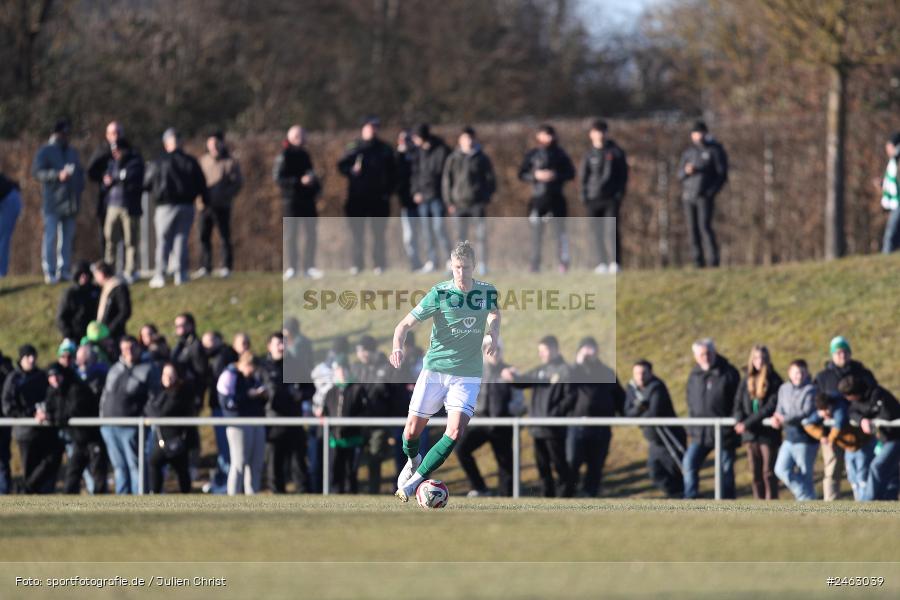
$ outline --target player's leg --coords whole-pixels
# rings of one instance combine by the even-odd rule
[[[438,412],[442,404],[446,392],[438,374],[428,370],[422,370],[418,377],[411,397],[407,422],[402,435],[402,444],[403,452],[407,457],[407,461],[397,480],[397,490],[401,490],[422,462],[422,456],[419,451],[420,444],[419,440],[431,416]]]
[[[431,473],[441,466],[452,453],[457,441],[463,433],[474,412],[480,386],[480,378],[444,376],[444,381],[432,386],[438,388],[443,393],[446,389],[446,398],[444,405],[448,414],[448,421],[444,436],[429,449],[416,471],[403,487],[398,489],[397,496],[405,502],[413,494],[420,483],[429,477]],[[410,415],[414,414],[411,403]]]

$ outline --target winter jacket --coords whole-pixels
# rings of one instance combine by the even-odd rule
[[[397,150],[394,155],[395,175],[395,192],[402,208],[415,210],[417,206],[413,201],[411,187],[412,165],[415,147],[409,147],[403,151]]]
[[[284,382],[284,360],[274,360],[268,355],[260,370],[261,380],[266,389],[267,402],[265,408],[266,417],[302,417],[302,401],[298,385]],[[269,426],[267,432],[268,441],[272,441],[298,433],[299,429],[293,427]]]
[[[394,370],[384,353],[379,352],[372,356],[372,360],[368,363],[354,363],[351,368],[351,374],[353,381],[357,382],[365,388],[367,400],[366,415],[376,417],[386,417],[392,414],[395,404],[395,396],[398,392],[397,385],[393,382]]]
[[[108,143],[104,141],[98,147],[91,156],[88,163],[87,172],[87,178],[97,184],[97,201],[95,214],[99,217],[105,216],[106,206],[105,200],[107,191],[102,184],[103,176],[106,172],[108,164],[112,157],[110,147]]]
[[[551,361],[524,374],[515,376],[513,386],[520,388],[533,388],[530,415],[536,417],[565,417],[570,416],[576,402],[576,388],[571,382],[571,368],[560,355]],[[532,426],[530,430],[533,438],[564,438],[567,430],[563,427],[554,427]]]
[[[686,392],[689,417],[733,417],[734,401],[740,377],[738,372],[723,355],[716,355],[716,359],[708,371],[702,370],[698,365],[693,368],[688,379]],[[693,441],[711,449],[714,445],[714,427],[692,426],[687,429]],[[723,448],[736,448],[741,441],[731,427],[722,427]]]
[[[741,437],[742,442],[758,442],[776,445],[780,442],[781,433],[777,430],[762,424],[763,420],[772,416],[776,409],[778,397],[778,391],[783,382],[782,378],[772,368],[767,371],[767,389],[765,398],[756,398],[752,397],[748,388],[748,380],[746,376],[741,380],[734,403],[734,418],[745,425],[745,430]]]
[[[209,203],[212,207],[219,208],[231,207],[233,201],[240,191],[243,184],[243,178],[239,163],[224,149],[218,157],[214,157],[210,154],[204,154],[199,161],[200,166],[203,172],[208,192]]]
[[[218,394],[216,388],[219,378],[229,365],[237,361],[238,356],[235,350],[230,346],[222,344],[214,350],[208,350],[204,348],[209,366],[207,381],[207,397],[211,409],[219,408]]]
[[[728,158],[723,145],[708,134],[700,144],[691,144],[683,153],[679,170],[679,176],[683,184],[682,196],[684,201],[693,201],[699,198],[711,198],[718,194],[727,181],[728,173]],[[685,166],[689,163],[693,164],[693,173],[689,175],[685,172]]]
[[[130,366],[120,359],[111,367],[106,379],[100,402],[100,417],[134,417],[143,415],[145,406],[151,395],[160,388],[160,375],[158,370],[152,363],[141,363]]]
[[[266,394],[251,397],[249,391],[258,388],[263,384],[257,376],[248,379],[237,369],[236,365],[231,364],[224,370],[217,383],[217,391],[219,404],[225,417],[265,417],[265,407],[267,400]]]
[[[540,147],[530,150],[525,156],[519,170],[519,180],[532,183],[532,193],[529,212],[536,211],[542,215],[549,213],[561,217],[566,217],[566,202],[563,193],[563,187],[566,182],[575,178],[575,168],[571,160],[564,150],[558,144],[554,143],[546,147]],[[556,176],[554,180],[547,182],[538,182],[534,177],[534,172],[541,169],[550,169],[555,171]]]
[[[1,174],[0,175],[0,203],[13,191],[18,191],[20,187],[17,182],[14,181]]]
[[[900,419],[900,404],[890,392],[881,386],[876,385],[868,388],[862,399],[855,402],[850,402],[849,412],[851,421],[859,423],[863,419],[876,419],[891,420]],[[900,428],[894,427],[886,428],[878,427],[878,433],[880,438],[886,441],[895,441],[900,440]]]
[[[89,322],[96,319],[101,290],[99,286],[89,283],[83,286],[75,283],[66,290],[62,297],[57,311],[56,324],[63,337],[78,342],[85,336]]]
[[[43,203],[42,208],[43,212],[61,217],[72,217],[77,214],[80,206],[80,198],[85,186],[84,175],[77,151],[69,145],[64,145],[53,135],[48,144],[41,147],[36,155],[32,168],[32,174],[41,184],[41,191]],[[74,170],[65,182],[59,181],[59,173],[68,166],[72,166]]]
[[[317,217],[316,200],[321,192],[321,184],[316,177],[309,185],[304,185],[301,180],[304,175],[315,175],[312,161],[309,154],[304,148],[286,143],[281,153],[276,157],[273,169],[273,178],[281,193],[283,217]]]
[[[370,140],[356,140],[349,145],[337,165],[339,172],[348,178],[347,198],[345,206],[346,215],[352,217],[364,216],[385,217],[389,215],[389,203],[390,195],[395,189],[396,176],[394,162],[394,150],[377,137]],[[361,164],[361,170],[357,175],[352,171],[356,163]]]
[[[815,443],[814,439],[805,432],[804,426],[810,423],[820,422],[815,405],[816,385],[810,381],[796,387],[789,381],[782,384],[779,389],[776,410],[775,412],[784,417],[784,427],[786,441],[793,443]]]
[[[677,417],[669,393],[664,381],[654,376],[642,389],[634,381],[630,381],[627,387],[624,412],[627,417],[660,418]],[[685,447],[686,437],[685,430],[679,426],[652,426],[641,428],[645,439],[652,444],[666,445],[663,436],[667,435],[660,430],[665,429],[678,440],[682,447]]]
[[[144,415],[151,417],[188,417],[193,416],[193,392],[189,386],[181,384],[177,386],[159,389],[151,396],[144,408]],[[180,450],[187,448],[187,437],[190,428],[185,426],[168,426],[164,425],[157,428],[157,438],[163,442],[162,447],[166,448],[169,452],[176,453]]]
[[[591,147],[583,161],[581,171],[581,192],[582,202],[587,205],[598,205],[610,202],[620,202],[625,193],[628,179],[629,170],[625,153],[613,140],[606,140],[602,148]]]
[[[865,383],[866,387],[872,387],[877,386],[877,382],[872,372],[865,367],[862,363],[854,360],[850,360],[842,367],[838,367],[831,361],[826,362],[824,369],[817,374],[814,380],[817,388],[827,394],[838,394],[838,384],[841,379],[848,375],[852,375]]]
[[[95,395],[89,386],[80,379],[75,371],[66,370],[60,386],[56,388],[48,386],[47,391],[46,404],[49,420],[58,427],[65,427],[71,418],[80,417],[91,417],[95,418],[99,416],[99,396]],[[102,440],[99,427],[71,427],[66,430],[73,442],[80,444],[97,443]]]
[[[197,197],[202,197],[204,206],[209,204],[209,197],[204,174],[197,160],[180,149],[162,154],[157,160],[150,177],[150,190],[157,205],[192,205]]]
[[[442,178],[444,171],[444,166],[450,153],[450,149],[442,139],[432,135],[428,141],[430,145],[427,149],[423,147],[416,148],[413,152],[412,166],[410,183],[412,195],[421,194],[425,201],[437,198],[442,198]]]
[[[337,417],[357,417],[366,416],[366,410],[367,400],[365,388],[361,384],[351,383],[346,385],[340,384],[333,385],[325,395],[323,407],[323,415]],[[354,447],[361,446],[363,442],[362,430],[356,426],[341,426],[331,426],[331,445],[339,447]]]
[[[442,179],[442,198],[449,204],[464,210],[476,205],[483,205],[488,204],[496,190],[496,184],[495,175],[491,161],[478,145],[469,153],[464,153],[459,147],[451,153],[445,164]]]
[[[900,188],[898,188],[898,160],[900,160],[900,147],[897,152],[889,161],[887,165],[882,183],[882,193],[881,204],[884,209],[889,211],[896,210],[900,205]]]
[[[476,405],[475,417],[508,417],[520,415],[524,408],[524,396],[522,390],[516,388],[501,379],[501,371],[510,365],[502,362],[492,365],[485,360],[483,374]],[[491,426],[484,429],[489,432],[509,429],[501,426]]]
[[[0,398],[4,417],[11,418],[33,418],[35,413],[35,404],[45,401],[48,384],[46,373],[38,368],[34,368],[26,373],[17,364],[15,368],[6,378]],[[37,428],[26,426],[14,426],[13,431],[13,438],[18,441],[28,441],[36,438],[39,434]]]
[[[614,371],[598,360],[591,360],[572,366],[572,384],[575,389],[575,402],[571,413],[572,417],[607,417],[620,416],[624,415],[625,392],[618,380]],[[600,427],[592,426],[587,429],[587,436],[601,436],[609,432],[611,428],[604,426]]]
[[[134,151],[129,150],[117,161],[110,156],[105,173],[112,178],[112,184],[108,186],[101,180],[102,195],[107,203],[113,193],[121,194],[122,200],[122,205],[127,211],[130,216],[137,217],[142,216],[142,196],[144,189],[144,177],[145,171],[143,159],[140,154]]]
[[[126,333],[127,322],[130,318],[132,311],[129,288],[126,283],[116,276],[106,283],[104,287],[109,286],[108,292],[101,291],[99,301],[97,313],[97,319],[108,327],[111,339],[117,340]]]

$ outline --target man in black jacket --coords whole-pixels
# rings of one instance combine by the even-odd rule
[[[98,262],[92,266],[95,281],[100,287],[101,291],[96,316],[97,321],[107,326],[111,339],[115,341],[125,335],[128,321],[132,311],[129,288],[124,280],[114,275],[114,268],[110,263]]]
[[[359,362],[351,366],[351,378],[365,388],[367,397],[366,415],[373,417],[391,417],[396,403],[395,397],[399,392],[398,385],[394,383],[394,371],[391,367],[385,354],[377,349],[377,340],[371,336],[365,335],[360,338],[356,348],[356,355]],[[382,463],[388,458],[390,431],[385,428],[367,428],[367,440],[363,457],[369,473],[368,494],[380,494],[382,478]]]
[[[174,279],[177,286],[189,280],[188,247],[189,234],[195,215],[194,201],[200,196],[204,206],[209,204],[208,191],[204,174],[197,160],[183,151],[179,134],[174,128],[165,130],[162,138],[165,151],[157,161],[150,184],[152,194],[156,203],[154,226],[157,233],[155,265],[155,274],[150,283],[150,288],[161,288],[165,286],[165,277],[170,255],[174,252],[178,266]]]
[[[598,259],[596,273],[615,273],[619,271],[621,246],[619,236],[618,216],[622,201],[626,191],[628,176],[628,166],[624,150],[608,137],[608,124],[603,120],[596,120],[592,124],[589,134],[591,146],[583,162],[581,172],[581,196],[590,217],[595,217],[594,228]]]
[[[734,401],[740,379],[738,371],[727,359],[717,353],[712,339],[704,338],[691,345],[696,364],[689,375],[686,389],[689,417],[732,417]],[[687,429],[692,439],[683,457],[685,499],[695,499],[698,495],[698,473],[705,459],[714,449],[714,427],[697,426]],[[734,465],[735,451],[741,440],[730,426],[721,429],[722,439],[721,471],[722,479],[722,498],[735,499]]]
[[[18,444],[24,473],[24,492],[28,494],[51,493],[54,488],[62,456],[62,450],[57,430],[38,426],[15,426],[12,434]],[[37,367],[37,351],[33,346],[25,345],[19,349],[19,359],[15,371],[6,378],[2,393],[3,416],[14,418],[34,418],[46,399],[48,383],[47,374]]]
[[[897,500],[900,489],[900,428],[877,427],[872,421],[878,419],[889,421],[900,419],[900,404],[890,392],[877,384],[872,385],[863,378],[852,375],[845,375],[838,384],[838,390],[849,402],[849,413],[851,422],[858,422],[863,432],[869,434],[877,433],[882,446],[870,464],[867,482],[862,500]]]
[[[486,208],[496,190],[496,180],[491,160],[484,152],[473,128],[468,126],[463,129],[458,138],[458,147],[451,153],[445,165],[442,181],[443,197],[447,202],[449,214],[454,217],[457,227],[457,237],[459,241],[468,239],[469,221],[474,221],[478,261],[475,272],[480,275],[487,274],[487,233]]]
[[[614,371],[598,359],[598,346],[594,337],[586,337],[579,342],[574,365],[572,369],[572,380],[575,391],[575,402],[572,412],[572,417],[605,417],[622,416],[624,412],[625,393]],[[586,471],[579,493],[586,497],[595,497],[599,495],[605,461],[607,457],[612,434],[610,427],[602,426],[572,426],[568,428],[566,454],[574,479],[578,482],[581,465],[586,465]]]
[[[404,129],[398,134],[397,145],[394,156],[395,174],[395,192],[399,202],[404,251],[409,262],[410,270],[414,272],[419,270],[422,266],[419,258],[418,247],[419,232],[418,207],[413,200],[411,188],[412,164],[417,149],[408,130]]]
[[[320,279],[324,273],[315,267],[315,258],[317,245],[317,219],[318,213],[317,200],[321,193],[321,184],[314,170],[311,158],[305,147],[305,130],[299,125],[292,125],[287,133],[282,152],[276,157],[273,172],[273,177],[280,190],[282,198],[282,212],[284,219],[284,239],[286,263],[283,278],[286,282],[301,273],[313,279]],[[298,237],[301,227],[305,236],[303,256],[303,267],[299,272]]]
[[[828,394],[839,394],[838,385],[841,379],[850,375],[863,382],[869,389],[878,385],[875,376],[860,362],[852,359],[851,348],[847,339],[842,336],[835,336],[830,343],[830,349],[831,360],[825,363],[824,368],[815,377],[814,381],[819,391]],[[840,484],[844,468],[844,450],[834,445],[822,445],[823,469],[823,500],[832,501],[838,499],[840,492]]]
[[[104,225],[105,246],[104,261],[112,265],[116,264],[116,253],[119,242],[123,242],[125,251],[124,278],[131,285],[138,277],[138,253],[144,177],[144,162],[141,156],[124,137],[119,137],[118,141],[110,145],[111,156],[101,182],[101,187],[104,191],[106,211]]]
[[[269,426],[267,430],[270,487],[276,493],[285,493],[288,476],[294,481],[296,493],[308,493],[310,489],[310,478],[307,460],[307,438],[305,429],[300,427]],[[268,354],[262,366],[262,379],[267,393],[266,416],[271,417],[302,417],[302,399],[300,395],[298,385],[284,382],[284,339],[281,331],[270,335],[267,344]]]
[[[202,406],[204,393],[207,391],[209,378],[209,360],[207,354],[197,333],[195,317],[190,313],[182,313],[175,317],[174,326],[178,340],[171,354],[171,360],[180,370],[186,384],[190,386],[195,400],[195,411],[199,412]]]
[[[412,138],[417,148],[413,154],[411,177],[411,190],[414,202],[418,208],[418,214],[425,244],[427,260],[421,271],[429,272],[440,268],[442,263],[448,260],[450,249],[444,219],[446,212],[445,200],[442,196],[442,180],[444,165],[450,152],[445,142],[439,137],[431,133],[429,125],[422,123],[414,132]]]
[[[692,144],[682,154],[679,175],[683,185],[682,196],[692,245],[693,259],[698,269],[706,266],[715,267],[719,266],[719,252],[715,234],[712,228],[715,197],[726,183],[728,174],[728,159],[724,147],[708,133],[708,129],[704,121],[697,121],[691,131]]]
[[[105,256],[105,243],[106,197],[108,190],[102,185],[104,176],[107,171],[108,163],[112,157],[111,146],[117,143],[120,137],[124,136],[121,124],[116,121],[112,121],[106,127],[104,140],[98,147],[91,156],[87,171],[87,177],[98,185],[97,202],[95,213],[98,225],[97,229],[100,245],[100,254]]]
[[[531,262],[531,269],[533,273],[540,270],[543,229],[546,223],[554,222],[557,238],[559,267],[562,272],[567,272],[570,260],[567,233],[565,227],[565,218],[567,214],[566,200],[563,191],[564,183],[575,178],[575,167],[566,152],[559,146],[554,127],[545,124],[540,126],[536,135],[538,147],[529,151],[525,156],[519,170],[519,180],[532,184],[532,193],[529,211],[529,220],[532,225],[533,235]]]
[[[365,229],[367,220],[372,232],[373,242],[372,257],[375,273],[380,274],[385,267],[385,241],[386,219],[390,212],[390,195],[394,190],[396,181],[393,149],[377,136],[380,120],[370,116],[365,119],[361,129],[361,137],[350,144],[337,165],[339,172],[348,179],[347,199],[344,212],[349,219],[353,261],[352,274],[357,274],[364,268],[365,240]]]
[[[576,390],[571,381],[571,369],[560,354],[558,341],[555,336],[547,335],[539,341],[538,352],[542,365],[520,376],[513,367],[502,370],[501,377],[518,388],[533,388],[531,410],[531,415],[535,417],[569,417],[576,401]],[[541,492],[544,497],[557,497],[557,489],[554,481],[552,467],[556,470],[560,486],[559,497],[573,497],[575,492],[575,481],[565,454],[566,429],[562,427],[532,426],[531,433],[534,443],[536,462],[541,479]]]
[[[686,435],[684,429],[678,426],[652,426],[641,428],[644,436],[648,443],[648,471],[653,484],[669,498],[683,498],[684,488],[681,463],[686,443]],[[676,417],[669,392],[664,382],[654,375],[652,364],[646,360],[639,360],[633,366],[632,373],[633,377],[626,390],[625,415],[629,417],[656,418]]]
[[[88,324],[96,318],[101,290],[99,286],[94,284],[90,266],[86,261],[81,261],[76,264],[73,276],[74,283],[64,293],[61,299],[57,313],[56,324],[63,337],[73,341],[77,344],[86,334]]]
[[[47,422],[62,427],[66,426],[71,417],[99,417],[99,395],[95,395],[89,387],[79,379],[77,372],[54,363],[47,369],[48,385],[46,404]],[[76,494],[80,492],[82,475],[85,469],[89,469],[95,485],[95,493],[106,492],[107,462],[101,436],[98,427],[70,427],[65,431],[72,442],[71,453],[68,459],[65,474],[64,492],[68,494]]]
[[[470,483],[471,489],[467,496],[472,497],[488,495],[489,491],[472,454],[485,443],[490,444],[497,463],[498,473],[498,495],[511,496],[513,492],[513,433],[511,427],[501,426],[480,426],[468,427],[461,437],[456,448],[457,457]],[[502,360],[502,347],[492,356],[485,355],[484,371],[476,407],[476,417],[503,417],[518,416],[524,408],[521,390],[515,388],[502,380],[501,374],[509,365]]]

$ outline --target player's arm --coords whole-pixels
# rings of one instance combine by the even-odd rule
[[[395,328],[393,338],[392,352],[389,357],[390,364],[395,368],[399,368],[403,359],[403,349],[407,332],[411,330],[419,321],[410,313],[405,316]]]
[[[498,350],[500,338],[500,326],[501,320],[499,308],[494,308],[488,315],[486,319],[486,332],[485,337],[490,339],[485,339],[484,344],[484,353],[490,356],[494,356]]]

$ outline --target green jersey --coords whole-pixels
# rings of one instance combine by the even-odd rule
[[[481,377],[483,372],[482,341],[486,332],[485,327],[487,315],[498,307],[498,292],[492,284],[474,280],[471,291],[463,292],[450,280],[439,283],[432,288],[410,314],[420,322],[433,317],[430,345],[424,359],[424,369],[451,375],[469,377]]]

